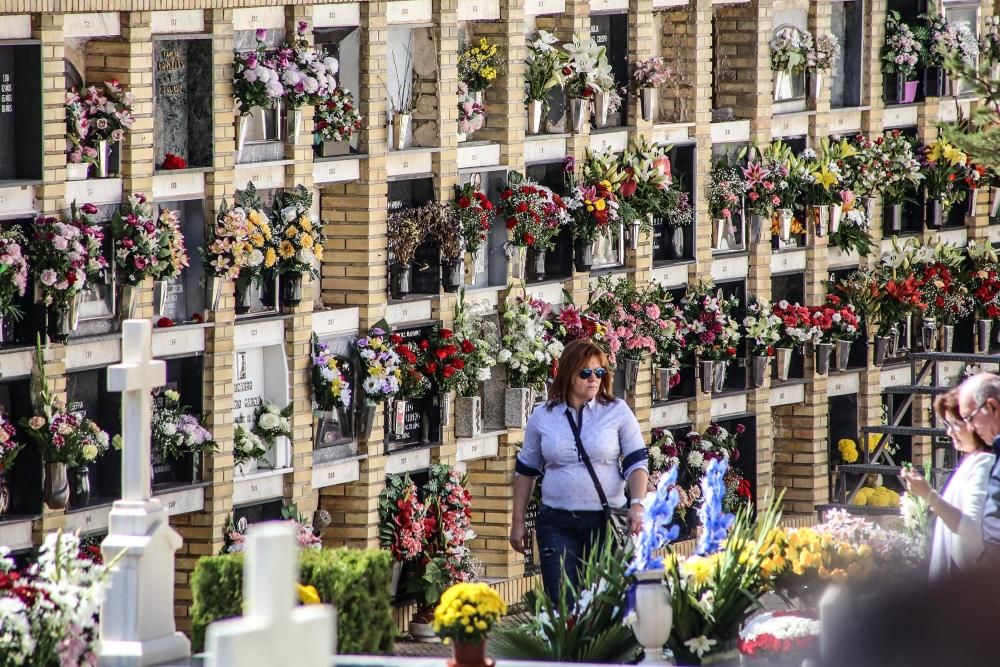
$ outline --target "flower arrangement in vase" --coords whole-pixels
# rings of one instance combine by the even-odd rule
[[[593,244],[600,237],[607,237],[611,235],[619,220],[619,201],[612,181],[591,166],[593,162],[597,162],[601,159],[588,150],[586,163],[579,178],[572,172],[567,173],[565,177],[568,193],[563,200],[571,220],[571,228],[575,243],[575,256],[577,271],[588,271],[592,264]]]
[[[753,387],[763,387],[769,358],[775,356],[775,347],[781,338],[782,319],[773,313],[771,303],[762,297],[751,295],[747,300],[747,314],[742,322],[748,345],[749,363],[752,373]]]
[[[779,176],[763,165],[759,159],[750,159],[746,166],[741,169],[744,178],[745,202],[749,218],[750,242],[755,243],[759,242],[765,221],[770,221],[776,206],[780,205],[782,200],[775,192],[777,185],[775,178]]]
[[[549,91],[553,88],[562,86],[565,79],[563,67],[567,56],[557,47],[558,39],[551,33],[545,30],[539,30],[534,38],[526,44],[528,55],[525,61],[525,103],[527,107],[529,123],[528,134],[537,134],[541,132],[543,117],[547,111]]]
[[[458,61],[458,75],[461,83],[465,85],[475,100],[482,106],[483,102],[482,93],[494,84],[496,80],[505,70],[505,58],[498,45],[490,42],[488,38],[482,36],[477,44],[468,47],[459,54]]]
[[[459,142],[463,141],[470,135],[481,129],[485,125],[486,111],[481,101],[478,100],[476,95],[470,92],[467,85],[463,82],[459,82],[458,89],[458,122]]]
[[[237,279],[248,260],[249,251],[247,211],[239,206],[230,206],[223,201],[215,223],[208,231],[208,237],[205,245],[201,250],[206,273],[216,278]]]
[[[427,509],[417,494],[417,488],[408,475],[389,474],[386,478],[386,486],[380,494],[378,503],[380,516],[379,538],[382,548],[391,551],[394,560],[399,563],[416,560],[423,554]]]
[[[250,286],[257,285],[262,287],[261,301],[267,306],[274,306],[273,282],[279,259],[279,244],[284,240],[273,232],[271,223],[254,186],[251,181],[243,190],[237,190],[234,197],[235,206],[243,211],[245,215],[244,225],[245,235],[242,246],[233,250],[243,250],[244,259],[236,279],[236,314],[244,314],[250,310]]]
[[[159,266],[160,264],[159,280],[170,280],[178,277],[183,269],[189,266],[189,256],[186,248],[184,236],[181,227],[181,219],[178,211],[163,207],[157,220],[157,226],[161,231],[162,242]]]
[[[657,113],[657,101],[658,89],[664,85],[673,75],[673,71],[661,56],[652,56],[646,59],[636,61],[633,65],[632,86],[640,95],[641,112],[644,121],[653,123]]]
[[[248,116],[255,107],[267,109],[272,108],[285,96],[285,88],[281,80],[277,57],[267,54],[267,29],[256,29],[254,49],[246,52],[234,51],[234,73],[233,78],[234,94],[241,118]],[[238,140],[238,148],[242,146],[242,140]],[[240,134],[245,136],[245,132],[241,129]]]
[[[630,390],[634,388],[634,381],[640,362],[658,353],[657,341],[664,335],[661,331],[661,318],[665,328],[670,327],[676,332],[676,324],[667,321],[674,312],[667,313],[660,305],[651,290],[638,286],[630,280],[614,280],[609,276],[602,276],[591,294],[589,310],[609,325],[603,341],[610,363],[617,367],[625,367],[626,387]]]
[[[279,438],[292,438],[290,419],[294,408],[291,404],[282,408],[267,400],[262,400],[259,406],[255,409],[252,432],[260,438],[265,447],[269,449],[274,447]]]
[[[738,305],[737,297],[725,297],[720,289],[715,291],[711,281],[703,281],[691,287],[680,302],[689,330],[689,342],[686,349],[688,359],[698,363],[702,392],[707,393],[722,391],[724,385],[728,364],[737,357],[739,340],[739,324],[733,314]]]
[[[25,444],[19,440],[15,426],[6,414],[0,411],[0,517],[4,516],[10,508],[11,497],[7,479],[13,467],[18,454]]]
[[[206,453],[216,451],[218,447],[211,434],[201,423],[198,418],[190,413],[189,409],[180,403],[180,395],[177,391],[168,389],[163,392],[158,401],[154,403],[153,417],[151,422],[153,452],[167,460],[179,460],[188,455],[194,455],[193,470],[197,473],[192,476],[192,481],[197,481],[200,474],[200,457]]]
[[[818,98],[822,89],[823,76],[828,75],[833,71],[836,61],[841,56],[841,47],[836,36],[830,32],[816,36],[812,47],[807,54],[806,69],[809,73],[812,87],[812,95],[814,99]]]
[[[566,90],[569,100],[569,114],[570,128],[574,133],[582,130],[584,102],[590,100],[593,124],[600,129],[607,125],[609,114],[614,113],[621,107],[622,99],[617,87],[607,55],[606,48],[597,44],[592,38],[574,35],[572,43],[563,44],[567,59],[563,69]]]
[[[629,238],[631,247],[637,248],[639,231],[651,232],[655,223],[664,225],[669,229],[667,249],[669,259],[681,259],[685,251],[684,229],[694,221],[689,198],[686,204],[681,199],[682,191],[673,187],[673,183],[669,153],[673,147],[654,144],[641,137],[636,137],[622,155],[621,164],[625,177],[618,189],[621,199],[633,208],[640,218],[639,228],[631,230]]]
[[[813,37],[810,32],[791,26],[785,26],[776,30],[769,43],[771,70],[775,72],[774,91],[774,100],[779,101],[801,97],[797,92],[793,84],[793,77],[800,75],[806,71],[810,54],[813,50]]]
[[[97,175],[102,178],[111,176],[110,153],[112,144],[120,143],[134,124],[132,95],[116,80],[112,79],[98,86],[89,86],[81,96],[74,88],[66,93],[67,136],[70,146],[68,150],[68,163],[72,165],[83,164],[94,164]],[[71,175],[71,181],[87,175],[85,169],[82,174]]]
[[[341,87],[339,87],[329,93],[327,97],[315,106],[314,115],[315,129],[321,142],[349,142],[363,127],[360,115],[357,109],[355,100],[351,92]]]
[[[934,229],[939,228],[947,214],[954,205],[962,202],[967,194],[965,190],[958,187],[964,177],[966,171],[967,155],[953,145],[942,139],[938,139],[920,149],[921,171],[923,175],[927,201],[926,215],[925,220],[928,227]]]
[[[258,435],[241,423],[235,423],[234,428],[234,466],[240,466],[249,462],[262,459],[267,452],[267,447],[263,441]]]
[[[314,399],[320,410],[327,412],[340,411],[345,412],[351,407],[352,393],[352,387],[350,379],[350,367],[333,355],[327,344],[321,342],[313,335],[312,345],[313,351],[311,359],[311,373]]]
[[[910,26],[902,21],[898,11],[890,11],[887,18],[885,42],[881,55],[883,74],[895,75],[895,87],[886,86],[886,99],[897,103],[912,103],[916,95],[918,82],[913,78],[921,58],[922,44]]]
[[[15,302],[25,295],[29,270],[27,260],[25,256],[25,241],[19,230],[13,228],[0,231],[0,344],[5,343],[4,320],[8,318],[12,321],[18,321],[23,317],[23,313]]]
[[[135,193],[130,195],[115,212],[111,222],[111,231],[114,242],[113,253],[117,277],[123,286],[122,309],[123,320],[132,317],[136,305],[137,287],[147,278],[159,279],[161,270],[166,268],[170,250],[168,244],[167,230],[159,228],[153,217],[153,208],[142,193]]]
[[[713,250],[733,249],[737,245],[736,220],[742,217],[743,198],[746,192],[745,183],[740,169],[722,162],[714,165],[709,174],[708,197],[709,212],[713,220]]]
[[[306,21],[300,20],[296,23],[295,36],[290,44],[285,44],[278,50],[275,62],[275,70],[284,88],[284,99],[288,107],[287,130],[286,134],[290,142],[296,144],[301,131],[302,119],[301,108],[307,106],[321,106],[328,100],[337,88],[337,81],[335,77],[339,70],[338,60],[311,46],[307,37],[309,27]]]
[[[667,400],[670,392],[682,382],[680,373],[689,340],[689,326],[679,305],[674,303],[671,294],[661,287],[653,286],[648,293],[650,300],[645,309],[646,315],[654,320],[654,326],[651,327],[656,349],[652,355],[653,365],[653,390],[654,400]]]
[[[562,353],[563,345],[554,335],[552,324],[546,319],[546,304],[536,301],[531,301],[523,296],[507,303],[501,317],[501,341],[497,361],[506,366],[508,386],[514,388],[541,389],[554,370],[554,365]]]
[[[325,241],[321,225],[314,221],[311,213],[313,194],[301,184],[293,190],[285,190],[275,196],[271,214],[274,236],[277,243],[277,261],[274,267],[281,283],[282,304],[292,307],[297,306],[303,298],[303,281],[305,274],[317,279],[319,273],[319,266],[323,256],[323,245]]]
[[[940,12],[921,15],[926,23],[913,30],[921,44],[921,56],[927,68],[925,83],[925,93],[928,97],[944,95],[944,70],[947,62],[953,60],[960,66],[972,68],[976,67],[980,54],[980,45],[973,31],[965,24],[949,21]],[[951,95],[958,95],[960,80],[951,79]]]
[[[526,265],[530,269],[522,273],[515,269],[515,277],[532,280],[544,277],[545,252],[554,248],[559,228],[569,222],[570,218],[566,205],[561,197],[548,188],[526,178],[518,172],[510,172],[507,185],[501,195],[501,210],[506,219],[506,225],[512,236],[512,244],[518,253],[520,248],[531,251],[531,257],[527,258]]]
[[[89,117],[79,94],[74,88],[65,93],[65,101],[67,152],[67,180],[82,180],[86,178],[91,164],[95,164],[97,160],[97,150],[86,142],[89,132]]]
[[[443,593],[433,616],[434,632],[446,641],[453,642],[453,659],[450,664],[460,667],[486,667],[493,662],[486,659],[486,640],[492,628],[506,612],[506,606],[499,594],[487,584],[462,582],[455,584]]]
[[[389,212],[387,220],[388,248],[391,257],[390,266],[390,295],[394,298],[403,298],[410,292],[411,265],[414,259],[416,251],[430,232],[431,226],[439,213],[436,202],[429,202],[420,207],[398,209]]]
[[[399,389],[400,371],[399,357],[391,344],[386,328],[380,323],[369,329],[366,336],[356,340],[355,345],[362,364],[361,375],[364,379],[361,384],[365,403],[370,406],[390,400]]]
[[[475,258],[488,239],[490,224],[494,209],[493,205],[483,192],[471,183],[455,187],[455,196],[451,203],[459,223],[465,252]]]

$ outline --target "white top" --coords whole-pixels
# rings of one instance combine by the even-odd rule
[[[931,545],[930,579],[939,579],[951,574],[953,569],[968,570],[975,564],[984,550],[982,531],[983,508],[986,499],[990,474],[996,458],[993,453],[980,452],[964,456],[942,493],[943,500],[960,510],[962,514],[957,532],[952,532],[940,519],[936,519]]]
[[[517,457],[516,473],[536,477],[544,475],[542,482],[542,504],[555,509],[574,511],[598,511],[602,509],[593,481],[579,455],[574,436],[566,416],[567,405],[559,402],[550,409],[547,404],[539,406],[534,410],[526,426],[523,446]],[[647,453],[641,430],[634,414],[625,401],[617,400],[604,405],[592,398],[573,419],[579,426],[582,417],[581,439],[610,506],[621,507],[625,504],[625,481],[636,469],[647,469]]]

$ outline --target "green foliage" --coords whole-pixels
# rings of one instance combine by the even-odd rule
[[[395,631],[389,592],[391,573],[391,555],[386,551],[342,549],[303,550],[300,554],[300,584],[314,586],[323,602],[334,604],[338,615],[338,653],[392,653]],[[212,621],[239,616],[242,611],[242,553],[201,558],[197,563],[191,579],[194,602],[192,612],[192,648],[197,651],[203,650],[206,628]]]
[[[558,601],[551,600],[541,588],[526,593],[523,600],[524,611],[515,615],[515,623],[498,628],[490,640],[491,648],[501,657],[519,660],[626,663],[632,661],[640,650],[631,629],[623,624],[626,593],[630,582],[624,573],[631,558],[632,544],[617,549],[610,538],[593,550],[582,569],[578,591],[565,576]]]

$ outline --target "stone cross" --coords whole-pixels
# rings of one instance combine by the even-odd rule
[[[164,361],[152,359],[152,326],[149,320],[128,320],[122,323],[122,362],[108,368],[108,391],[123,392],[122,410],[123,420],[122,430],[123,450],[122,478],[123,500],[145,500],[151,497],[151,453],[152,389],[166,384],[166,366]]]
[[[330,605],[322,604],[296,606],[296,593],[298,548],[294,526],[288,522],[269,522],[250,526],[244,559],[243,598],[243,617],[214,622],[207,627],[205,667],[272,667],[279,665],[302,667],[329,667],[336,643],[336,613]]]

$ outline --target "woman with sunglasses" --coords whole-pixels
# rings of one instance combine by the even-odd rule
[[[981,525],[989,478],[996,457],[987,445],[967,424],[960,415],[958,404],[958,388],[938,397],[934,407],[952,440],[953,445],[962,455],[961,462],[939,495],[919,472],[911,468],[902,468],[902,478],[909,492],[925,500],[938,519],[935,524],[931,546],[930,578],[938,579],[972,567],[980,557],[984,549]]]
[[[625,489],[627,479],[631,501],[628,516],[628,530],[634,534],[641,530],[643,508],[641,504],[647,485],[647,451],[638,422],[628,405],[612,396],[609,366],[605,353],[590,340],[576,340],[565,347],[545,406],[534,411],[527,423],[523,446],[517,457],[514,481],[514,503],[510,542],[515,551],[524,553],[530,538],[525,527],[525,512],[537,478],[542,476],[541,505],[536,525],[542,580],[546,592],[557,604],[564,571],[576,589],[579,579],[579,566],[589,551],[606,533],[609,525],[604,507],[623,508],[626,502]]]

